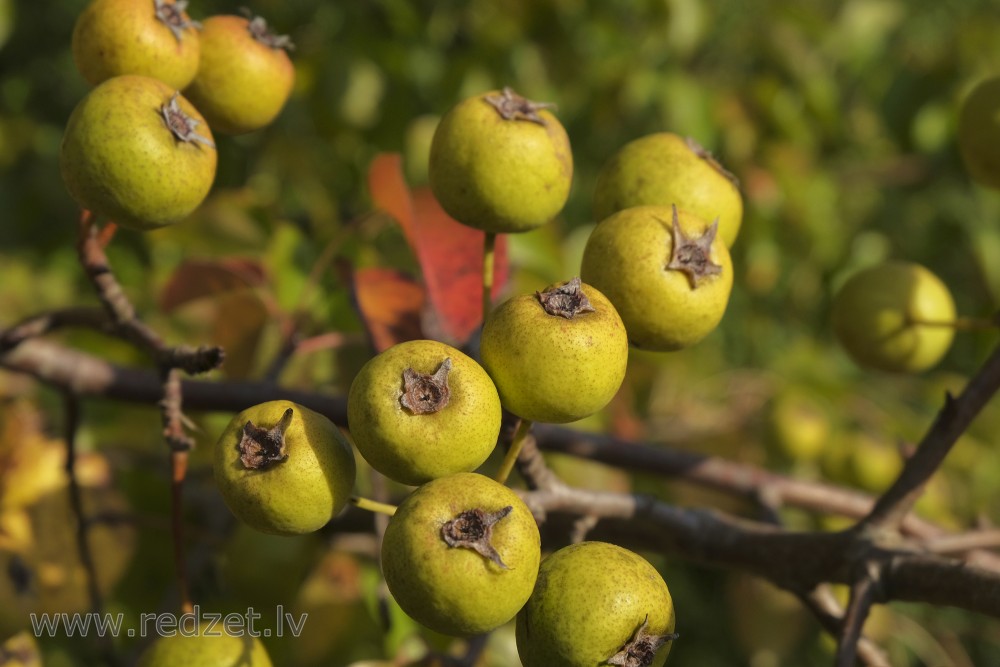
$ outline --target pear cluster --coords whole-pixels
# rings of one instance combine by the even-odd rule
[[[289,38],[272,34],[263,18],[250,16],[214,16],[202,22],[192,20],[186,11],[188,0],[93,0],[78,17],[72,36],[72,54],[79,72],[95,87],[75,108],[67,125],[60,154],[61,173],[68,190],[81,207],[124,227],[147,231],[183,221],[204,201],[214,181],[218,159],[213,133],[240,134],[265,127],[273,121],[289,97],[294,80],[294,69],[285,50],[292,48]]]
[[[595,207],[605,219],[592,232],[579,275],[486,309],[477,358],[443,342],[422,339],[399,343],[372,357],[352,380],[347,403],[348,428],[356,451],[370,468],[401,484],[416,487],[393,509],[381,545],[381,565],[387,587],[400,607],[421,624],[442,634],[465,636],[489,632],[517,617],[518,649],[525,666],[613,664],[631,667],[662,666],[674,636],[674,612],[667,586],[653,567],[638,555],[614,545],[595,542],[573,545],[542,560],[539,529],[530,509],[505,483],[504,471],[495,480],[478,472],[496,448],[504,410],[521,420],[520,434],[533,422],[569,423],[600,412],[615,397],[626,375],[630,344],[654,350],[676,350],[695,344],[719,325],[734,279],[728,250],[740,225],[743,207],[732,177],[701,147],[665,133],[635,141],[614,157],[600,176]],[[432,140],[428,170],[432,191],[453,218],[488,235],[527,232],[553,220],[565,204],[574,171],[569,140],[550,104],[532,101],[505,87],[463,100],[444,116]],[[328,418],[285,400],[255,406],[234,417],[215,449],[215,475],[219,489],[235,516],[260,531],[282,534],[313,532],[339,513],[348,502],[386,511],[352,495],[356,474],[353,450]],[[197,81],[189,88],[196,103],[219,83],[201,90]],[[201,37],[211,34],[207,20]]]

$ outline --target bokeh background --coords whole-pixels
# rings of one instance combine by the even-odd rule
[[[831,294],[851,272],[890,257],[923,263],[949,284],[963,316],[989,317],[1000,302],[1000,196],[970,182],[955,147],[957,109],[972,84],[1000,71],[1000,16],[991,0],[762,0],[750,3],[733,0],[369,0],[345,2],[255,0],[251,8],[294,39],[297,81],[291,101],[273,126],[245,137],[219,139],[220,169],[212,196],[190,221],[151,234],[119,233],[108,253],[142,316],[174,341],[227,345],[226,378],[265,376],[293,310],[305,335],[339,334],[292,358],[279,379],[290,386],[342,394],[370,350],[335,258],[357,265],[419,270],[392,218],[373,212],[365,174],[378,152],[401,152],[410,183],[425,183],[428,145],[437,118],[461,98],[506,84],[534,99],[553,101],[573,143],[576,172],[570,200],[561,218],[540,230],[510,239],[513,294],[575,275],[592,220],[591,199],[596,173],[619,146],[646,133],[667,130],[694,137],[739,177],[747,210],[733,253],[737,282],[722,326],[696,348],[666,355],[633,353],[625,387],[609,409],[579,425],[879,492],[899,467],[899,446],[919,439],[948,389],[958,389],[997,339],[996,332],[961,333],[940,366],[916,378],[858,370],[832,340],[828,318]],[[371,540],[330,530],[302,538],[268,538],[233,523],[212,486],[207,451],[230,415],[194,414],[198,443],[187,489],[195,599],[212,610],[285,608],[311,614],[302,639],[267,642],[277,665],[344,665],[361,660],[420,658],[428,649],[461,651],[461,644],[424,633],[384,599]],[[0,0],[0,328],[43,308],[95,302],[74,258],[77,210],[61,183],[57,157],[65,120],[89,88],[74,68],[68,43],[82,0]],[[59,395],[0,371],[0,560],[0,641],[22,629],[27,610],[78,611],[87,607],[62,472]],[[96,521],[91,532],[111,610],[136,618],[141,611],[171,610],[173,582],[168,539],[167,469],[156,408],[87,401],[80,438],[81,474]],[[831,661],[832,645],[794,601],[756,580],[651,555],[674,593],[681,635],[670,663],[694,665],[816,665]],[[915,604],[877,610],[867,629],[889,649],[893,665],[1000,665],[1000,623],[972,615]],[[1000,514],[1000,407],[995,406],[975,423],[929,488],[919,511],[953,529],[990,525]],[[164,290],[184,260],[259,260],[266,273],[255,285],[164,307]],[[573,483],[654,493],[674,502],[752,511],[725,498],[672,482],[556,459],[552,464]],[[93,643],[63,638],[39,640],[46,667],[97,664]],[[145,363],[130,349],[87,332],[61,336],[62,341],[119,363]],[[517,665],[510,627],[494,634],[479,666]],[[217,0],[193,0],[188,10],[194,18],[238,11],[240,5]],[[839,528],[843,520],[786,512],[791,526]],[[17,663],[9,643],[0,665]],[[141,645],[122,640],[126,656]]]

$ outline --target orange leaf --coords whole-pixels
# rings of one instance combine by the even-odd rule
[[[411,277],[394,269],[376,268],[355,269],[350,273],[353,297],[376,352],[381,352],[397,343],[424,338],[421,326],[421,313],[425,301],[423,288]]]
[[[393,216],[401,226],[411,247],[415,247],[414,216],[413,202],[403,173],[401,155],[397,153],[380,153],[374,159],[369,169],[368,178],[369,189],[373,202],[377,208]]]
[[[244,258],[227,258],[219,260],[187,260],[175,269],[160,295],[160,306],[163,311],[169,313],[180,306],[196,299],[244,288],[258,287],[266,283],[266,276],[263,266],[256,260]]]

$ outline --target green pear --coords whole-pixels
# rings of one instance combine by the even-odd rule
[[[262,643],[257,639],[248,635],[238,636],[226,634],[219,627],[211,634],[184,635],[178,634],[159,638],[145,650],[138,660],[137,667],[235,667],[271,667],[272,663]]]
[[[383,572],[387,586],[400,607],[417,622],[440,633],[459,636],[485,633],[511,620],[529,597],[534,586],[540,559],[540,539],[537,525],[529,509],[511,489],[487,477],[474,473],[460,473],[429,482],[418,488],[399,505],[385,532],[381,552]]]
[[[542,562],[533,593],[517,617],[516,635],[518,651],[524,667],[585,667],[603,665],[662,667],[674,638],[675,616],[673,604],[667,585],[653,566],[639,555],[616,545],[600,542],[582,542],[560,549]]]
[[[552,286],[538,294],[517,296],[500,305],[488,317],[484,325],[481,341],[482,364],[494,380],[505,408],[523,419],[552,423],[564,423],[579,420],[600,410],[612,399],[624,380],[628,356],[628,340],[625,327],[614,306],[598,289],[576,279]]]
[[[501,404],[496,388],[486,371],[475,361],[451,346],[433,340],[418,340],[398,344],[371,359],[359,372],[352,383],[348,399],[348,420],[352,437],[359,451],[373,468],[396,481],[414,485],[454,473],[472,471],[486,460],[496,445],[501,423]]]
[[[184,0],[95,0],[85,8],[76,21],[72,37],[72,53],[77,68],[88,82],[95,85],[115,76],[140,75],[158,79],[174,90],[182,89],[190,83],[198,70],[201,50],[197,22],[192,22],[184,10],[188,3]]]
[[[614,305],[624,322],[630,342],[640,348],[657,351],[673,351],[696,344],[716,328],[724,315],[733,284],[733,268],[729,252],[717,233],[715,224],[675,207],[657,206],[636,206],[618,212],[600,222],[591,234],[584,251],[581,267],[581,278],[603,292]]]
[[[668,132],[661,132],[639,138],[623,146],[600,171],[595,188],[594,212],[598,222],[623,209],[644,205],[673,206],[708,221],[719,220],[719,236],[727,248],[732,247],[740,229],[743,213],[743,203],[734,177],[694,141]]]
[[[219,489],[227,505],[237,518],[262,532],[287,535],[311,532],[319,529],[340,512],[348,501],[354,485],[356,470],[353,452],[348,442],[337,426],[324,416],[290,401],[280,400],[259,404],[241,412],[232,420],[220,437],[214,452],[214,475]]]
[[[573,161],[568,137],[564,128],[548,109],[551,105],[529,101],[508,88],[471,97],[454,106],[440,121],[432,141],[429,164],[430,185],[437,199],[448,214],[463,224],[494,233],[524,232],[539,227],[554,218],[562,209],[568,197],[573,173]]]
[[[215,177],[217,157],[211,133],[198,111],[174,89],[157,79],[139,76],[122,76],[109,79],[92,90],[75,108],[67,125],[61,147],[60,164],[63,179],[70,193],[81,207],[109,217],[123,227],[146,230],[173,224],[189,216],[207,196]]]
[[[956,307],[949,289],[935,274],[919,264],[900,261],[890,261],[860,271],[849,278],[833,298],[832,319],[833,332],[841,344],[858,365],[891,372],[914,373],[926,370],[938,363],[950,348],[955,332]]]

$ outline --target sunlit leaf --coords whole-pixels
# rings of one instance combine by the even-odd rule
[[[182,305],[199,298],[250,287],[259,287],[266,282],[266,274],[262,266],[258,261],[247,258],[228,258],[219,260],[186,260],[174,271],[160,295],[160,307],[165,312],[170,312]]]
[[[393,269],[375,268],[364,268],[350,272],[350,281],[354,298],[374,348],[380,352],[397,343],[422,338],[421,315],[425,300],[424,289],[413,278]]]
[[[427,333],[459,344],[465,342],[482,322],[482,271],[484,232],[462,225],[450,217],[437,202],[429,188],[420,188],[410,191],[403,176],[401,157],[397,154],[379,154],[369,169],[369,185],[375,206],[394,216],[402,227],[421,268],[430,309],[429,320],[434,330]],[[495,247],[493,296],[497,295],[508,278],[507,239],[500,234]]]
[[[224,374],[230,378],[243,378],[248,376],[254,367],[257,349],[264,328],[271,318],[267,308],[256,294],[248,290],[240,292],[234,292],[220,296],[217,301],[212,336],[213,343],[222,346],[226,352],[226,358],[222,368]]]
[[[415,217],[413,203],[402,169],[402,157],[396,153],[380,153],[371,163],[368,174],[368,185],[372,200],[375,207],[389,214],[400,224],[411,247],[415,247],[414,222]]]

